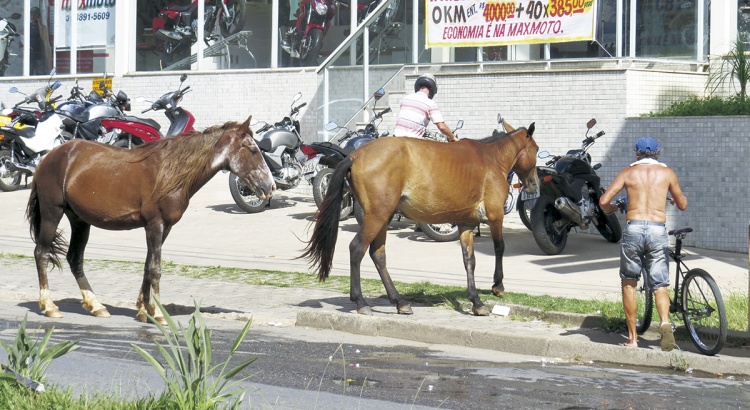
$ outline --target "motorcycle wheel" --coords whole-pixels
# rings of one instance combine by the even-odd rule
[[[444,223],[446,224],[435,224],[417,223],[422,232],[429,238],[438,242],[444,242],[455,241],[459,239],[459,230],[456,224]]]
[[[531,219],[531,212],[536,203],[537,199],[532,199],[525,201],[520,201],[519,199],[517,206],[520,219],[524,225],[527,229],[532,230]]]
[[[264,200],[260,198],[241,181],[239,177],[232,173],[230,173],[229,180],[229,186],[231,195],[236,204],[244,211],[248,213],[258,213],[264,211],[270,199],[266,199]]]
[[[4,76],[7,68],[8,66],[8,56],[6,55],[0,62],[0,77]]]
[[[14,172],[7,169],[7,164],[11,162],[10,151],[3,148],[0,152],[0,190],[7,192],[14,191],[20,186],[21,182],[22,174],[16,171]]]
[[[327,191],[331,176],[334,172],[334,168],[322,168],[315,176],[312,181],[313,196],[317,207],[319,208],[323,202],[325,195]],[[350,216],[353,210],[353,196],[350,190],[347,188],[345,192],[341,207],[341,212],[339,216],[339,220],[345,220]]]
[[[554,206],[552,198],[542,196],[537,199],[537,202],[531,212],[531,218],[532,232],[535,240],[541,250],[550,255],[555,255],[561,253],[564,249],[566,245],[568,234],[568,229],[565,225],[559,232],[555,227],[555,222],[564,218]]]
[[[222,37],[226,38],[239,32],[244,28],[245,18],[244,1],[238,0],[226,0],[226,6],[229,13],[229,18],[225,18],[222,10],[219,15],[219,26]]]
[[[304,58],[302,62],[304,66],[317,66],[317,60],[323,45],[323,33],[321,29],[314,28],[309,31],[309,46]]]
[[[597,220],[598,224],[595,225],[597,229],[600,233],[608,242],[615,243],[619,242],[622,237],[622,229],[616,214],[605,215],[600,209],[598,212]]]
[[[594,198],[594,200],[597,204],[596,217],[597,218],[595,226],[602,236],[608,241],[612,243],[616,243],[620,241],[622,237],[622,228],[616,215],[617,214],[606,215],[598,205],[598,200],[605,191],[604,188],[600,188],[600,192],[599,197]]]

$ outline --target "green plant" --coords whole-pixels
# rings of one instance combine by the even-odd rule
[[[674,351],[670,359],[670,367],[674,370],[682,372],[688,371],[690,364],[685,355],[681,350]]]
[[[232,378],[253,362],[254,358],[246,361],[226,372],[230,360],[248,332],[251,322],[247,322],[232,346],[227,359],[223,363],[214,365],[211,337],[212,331],[207,328],[201,314],[199,304],[195,302],[195,310],[190,318],[188,328],[176,323],[166,311],[159,300],[155,300],[167,323],[167,327],[158,323],[153,317],[148,316],[152,323],[156,325],[167,341],[168,349],[156,342],[156,346],[169,367],[169,371],[150,354],[135,344],[130,345],[156,369],[167,385],[168,395],[174,402],[175,407],[179,409],[214,409],[222,406],[233,409],[239,408],[244,397],[244,391],[233,388],[248,377],[232,382]],[[184,350],[181,344],[181,339],[185,343]],[[187,355],[182,351],[187,349]]]
[[[14,342],[11,344],[0,340],[0,346],[2,346],[7,353],[9,363],[7,368],[14,372],[34,381],[41,382],[45,381],[47,368],[53,360],[67,353],[81,347],[77,345],[78,341],[66,341],[50,346],[48,346],[54,327],[48,328],[41,340],[32,340],[26,330],[27,320],[26,315],[20,324]],[[15,380],[15,376],[10,375],[12,379]],[[9,377],[3,377],[5,380]]]
[[[727,55],[722,57],[721,63],[716,71],[712,71],[709,77],[706,87],[711,94],[727,85],[735,88],[735,79],[739,84],[739,90],[737,94],[741,102],[744,102],[746,97],[747,84],[750,79],[750,62],[746,53],[746,44],[738,38],[733,44],[732,49]]]

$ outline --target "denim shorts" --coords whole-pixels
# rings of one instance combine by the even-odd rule
[[[639,280],[642,272],[647,272],[644,278],[648,287],[653,290],[669,285],[669,275],[668,264],[669,254],[667,230],[664,224],[642,221],[629,221],[621,241],[620,275],[621,279]]]

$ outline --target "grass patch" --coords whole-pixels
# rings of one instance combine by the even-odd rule
[[[104,410],[153,410],[170,409],[167,401],[164,397],[141,399],[124,399],[110,393],[90,396],[86,394],[74,395],[72,388],[59,388],[51,385],[45,392],[40,394],[27,389],[19,388],[13,384],[0,382],[0,407],[5,409],[24,410],[54,409],[77,410],[89,410],[93,409]]]
[[[165,260],[162,265],[162,275],[176,275],[193,278],[233,281],[253,285],[263,285],[279,287],[311,287],[336,291],[346,294],[349,292],[349,276],[331,276],[324,282],[319,282],[316,274],[304,272],[289,272],[216,266],[179,265]],[[626,330],[622,302],[599,299],[581,299],[510,292],[506,292],[504,298],[497,298],[487,289],[478,289],[481,299],[486,302],[492,301],[535,308],[543,312],[537,317],[542,320],[546,312],[562,312],[600,316],[603,320],[603,330],[611,332],[621,332]],[[459,309],[461,305],[469,303],[465,287],[434,284],[426,281],[411,283],[395,281],[395,285],[401,294],[410,301],[436,307]],[[748,329],[748,294],[738,294],[723,295],[727,311],[728,325],[729,330],[744,331]],[[132,262],[97,260],[86,260],[87,269],[104,269],[110,271],[141,273],[144,265],[139,262]],[[366,279],[362,278],[362,293],[369,297],[378,297],[386,293],[380,279]],[[12,258],[16,263],[34,265],[33,257],[0,254],[0,262],[5,258]]]

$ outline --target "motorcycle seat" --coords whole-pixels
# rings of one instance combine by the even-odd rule
[[[345,148],[327,141],[325,142],[313,143],[311,145],[338,152],[344,156],[346,156],[354,150]]]
[[[154,120],[152,119],[147,119],[131,116],[122,116],[123,119],[128,121],[140,123],[148,125],[158,130],[160,129],[160,124]]]
[[[186,5],[172,5],[168,8],[172,11],[181,12],[186,12],[191,10],[192,5],[189,3]]]

